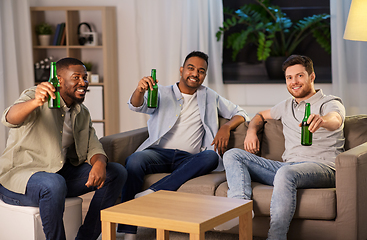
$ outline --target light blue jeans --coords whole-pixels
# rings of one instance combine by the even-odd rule
[[[282,162],[266,159],[255,155],[241,149],[231,149],[224,153],[223,158],[229,190],[227,195],[231,198],[246,199],[251,199],[252,194],[251,181],[255,181],[264,184],[274,186],[271,202],[270,211],[271,220],[268,235],[269,240],[273,239],[278,240],[287,239],[287,233],[296,208],[296,198],[297,188],[324,188],[335,187],[335,170],[325,164],[318,162]]]

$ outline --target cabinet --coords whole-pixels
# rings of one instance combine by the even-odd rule
[[[76,58],[84,62],[93,62],[92,74],[99,74],[99,83],[90,83],[90,87],[99,87],[100,91],[90,91],[86,96],[88,107],[92,113],[99,112],[100,114],[92,114],[92,120],[96,125],[101,126],[103,131],[99,133],[99,138],[103,135],[111,135],[119,132],[119,110],[117,62],[117,54],[116,11],[115,7],[103,6],[84,6],[80,7],[30,7],[32,34],[33,59],[34,63],[38,62],[46,57],[53,56],[53,61],[66,57],[71,57]],[[59,46],[40,46],[35,31],[35,26],[43,22],[46,22],[54,26],[55,30],[58,23],[65,23],[65,45]],[[80,45],[78,39],[78,25],[83,22],[87,22],[92,27],[92,31],[97,33],[98,43],[96,46],[92,46]],[[96,109],[92,109],[102,104],[93,104],[99,101],[103,101],[102,106],[102,110]],[[83,24],[79,30],[83,32],[82,28]],[[89,28],[85,31],[89,32]]]

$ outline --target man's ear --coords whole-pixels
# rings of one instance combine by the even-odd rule
[[[180,76],[182,76],[183,68],[184,67],[180,67]]]
[[[311,77],[311,82],[315,82],[314,81],[316,77],[315,71],[314,73],[313,71],[310,77]]]
[[[57,75],[58,80],[60,84],[61,85],[63,81],[63,78],[59,75]]]

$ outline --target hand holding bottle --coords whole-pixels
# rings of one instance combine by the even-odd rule
[[[45,102],[47,102],[49,95],[53,99],[57,98],[56,97],[55,93],[55,89],[54,87],[51,83],[47,82],[40,82],[42,83],[38,84],[35,93],[35,102],[36,102],[38,106],[42,106]]]
[[[151,72],[151,78],[153,79],[154,83],[153,88],[149,88],[148,91],[148,95],[147,104],[148,108],[157,108],[158,104],[158,85],[156,83],[156,69],[152,69]]]
[[[131,100],[130,100],[132,105],[136,107],[138,107],[142,105],[144,101],[144,95],[145,93],[148,89],[153,90],[155,86],[157,88],[158,79],[153,79],[154,76],[147,76],[145,77],[144,77],[140,80],[136,89],[132,95]]]
[[[323,117],[317,114],[311,114],[308,119],[307,121],[308,125],[309,123],[308,130],[313,133],[317,131],[320,127],[323,127],[325,121]],[[302,127],[302,123],[300,123],[299,126]]]
[[[141,92],[139,93],[144,93],[149,89],[153,90],[154,85],[158,83],[158,80],[154,81],[152,77],[153,76],[145,76],[147,77],[143,77],[139,82],[137,87],[137,91]]]

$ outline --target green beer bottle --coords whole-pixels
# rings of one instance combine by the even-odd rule
[[[49,95],[48,102],[48,107],[51,109],[56,109],[60,108],[61,104],[60,103],[60,85],[57,76],[56,68],[56,64],[55,62],[51,62],[50,75],[49,81],[55,88],[56,89],[54,93],[56,96],[56,98],[54,99],[50,96]]]
[[[305,113],[304,117],[302,121],[301,138],[301,144],[305,146],[309,146],[312,145],[312,131],[311,133],[308,129],[309,125],[307,122],[308,119],[311,113],[311,110],[310,103],[306,103],[305,109]]]
[[[147,106],[150,108],[156,108],[158,104],[158,86],[159,85],[155,84],[152,91],[149,87],[148,92]],[[153,79],[156,84],[156,82],[156,69],[152,69],[151,72],[151,76]]]

